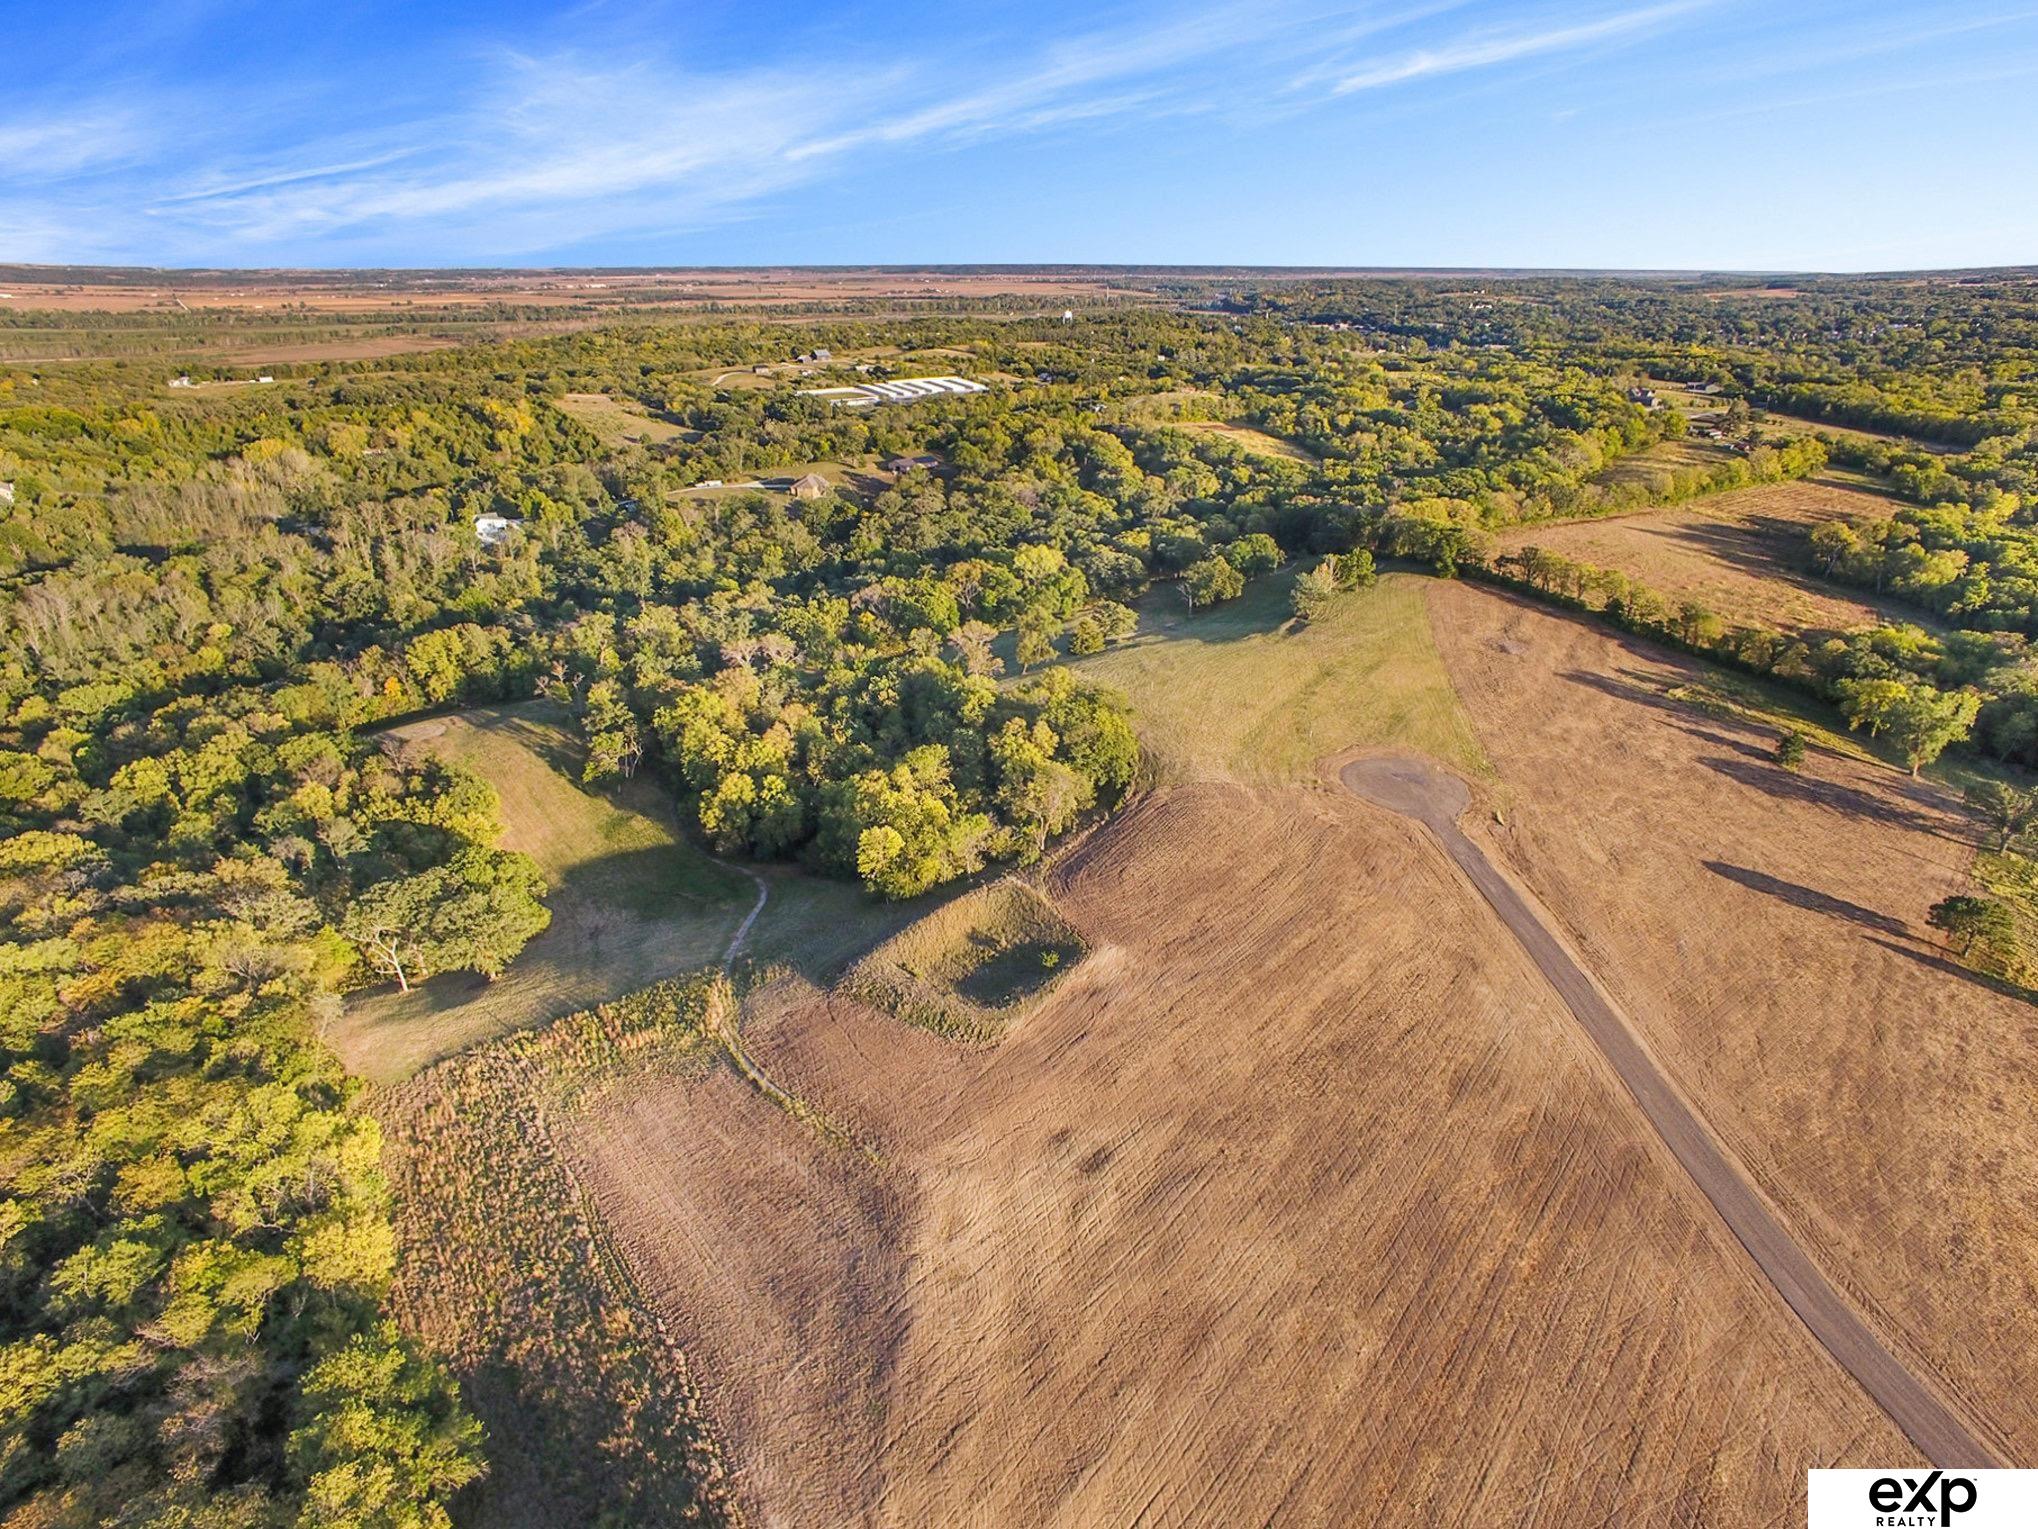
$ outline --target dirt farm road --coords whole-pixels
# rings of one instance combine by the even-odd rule
[[[1878,1339],[1779,1221],[1743,1169],[1698,1118],[1638,1039],[1632,1027],[1557,936],[1542,913],[1459,827],[1457,820],[1471,800],[1466,783],[1437,766],[1413,758],[1370,758],[1347,764],[1338,774],[1343,785],[1362,799],[1425,824],[1518,940],[1622,1081],[1658,1135],[1724,1219],[1728,1227],[1811,1333],[1936,1467],[1987,1468],[1999,1464],[1968,1427]]]

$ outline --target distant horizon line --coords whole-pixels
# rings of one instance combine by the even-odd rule
[[[1792,279],[1992,276],[2038,278],[2038,261],[2026,264],[1857,269],[1802,267],[1643,267],[1277,263],[1184,263],[1043,261],[861,262],[798,262],[620,265],[305,264],[260,266],[0,262],[0,279],[46,284],[74,284],[94,276],[163,278],[373,275],[412,276],[652,276],[678,274],[965,274],[1142,275],[1185,277],[1270,276],[1484,276],[1500,278],[1552,277]]]

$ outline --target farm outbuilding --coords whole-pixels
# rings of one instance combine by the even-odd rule
[[[484,514],[474,518],[474,527],[477,538],[484,547],[497,547],[506,543],[514,530],[520,526],[521,522],[496,514]]]
[[[988,391],[985,384],[959,376],[896,379],[847,386],[801,390],[805,396],[821,397],[846,407],[865,408],[880,404],[909,402],[932,397],[974,394]]]

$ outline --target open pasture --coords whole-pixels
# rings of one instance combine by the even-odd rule
[[[1732,623],[1786,630],[1845,629],[1883,621],[1921,621],[1921,612],[1815,576],[1805,539],[1821,521],[1887,516],[1894,505],[1887,498],[1818,479],[1737,489],[1676,506],[1605,518],[1512,527],[1499,537],[1499,549],[1512,552],[1530,546],[1625,574],[1674,602],[1697,601]]]
[[[1074,664],[1077,674],[1127,695],[1151,770],[1162,780],[1296,781],[1312,778],[1317,760],[1359,743],[1403,743],[1476,775],[1488,768],[1434,648],[1424,608],[1426,580],[1410,575],[1387,575],[1373,588],[1346,592],[1313,622],[1298,625],[1288,615],[1292,574],[1255,580],[1236,601],[1191,612],[1173,587],[1158,589],[1141,604],[1139,628],[1129,641]]]

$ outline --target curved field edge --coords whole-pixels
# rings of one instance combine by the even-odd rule
[[[841,990],[899,1019],[957,1040],[995,1040],[1034,1006],[1087,955],[1087,944],[1042,891],[1016,878],[1009,877],[975,889],[932,911],[875,949],[844,976]]]
[[[622,999],[655,983],[720,961],[754,902],[757,876],[769,882],[769,900],[742,942],[746,958],[790,966],[817,981],[829,981],[875,942],[922,911],[928,902],[880,903],[856,885],[774,865],[746,871],[717,860],[687,836],[680,807],[647,770],[620,784],[593,789],[578,779],[585,754],[566,709],[546,699],[477,707],[391,730],[400,747],[430,752],[475,772],[498,793],[503,847],[531,854],[546,878],[553,921],[493,982],[463,971],[435,977],[405,994],[383,989],[353,998],[326,1036],[353,1072],[376,1084],[392,1084],[470,1046]]]
[[[400,1325],[448,1363],[489,1437],[490,1474],[457,1504],[461,1521],[490,1524],[735,1522],[740,1519],[721,1446],[705,1416],[686,1356],[641,1293],[581,1188],[551,1123],[589,1105],[625,1074],[708,1065],[715,1046],[707,1021],[716,979],[704,974],[659,983],[628,998],[484,1044],[375,1096],[396,1201],[400,1275],[391,1299]]]

